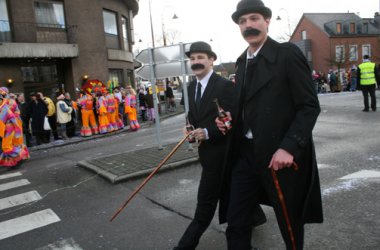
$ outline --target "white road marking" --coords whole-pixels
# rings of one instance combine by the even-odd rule
[[[341,179],[345,180],[348,179],[359,179],[376,178],[380,178],[380,171],[368,170],[362,170],[345,176],[340,178]]]
[[[12,207],[28,203],[41,199],[41,197],[37,191],[31,191],[25,193],[19,194],[1,199],[0,200],[0,210],[6,209]]]
[[[0,180],[19,176],[23,175],[19,172],[15,172],[15,173],[6,174],[0,175]]]
[[[84,250],[72,239],[74,238],[68,238],[70,239],[65,239],[57,241],[44,247],[42,247],[35,250]]]
[[[327,164],[318,164],[318,169],[333,168],[334,166]]]
[[[351,179],[353,180],[350,180],[340,183],[339,184],[332,187],[327,188],[322,191],[322,196],[326,196],[334,194],[339,192],[351,190],[359,186],[362,182],[356,179]]]
[[[380,177],[380,171],[368,170],[362,170],[342,177],[337,180],[343,180],[345,181],[341,182],[334,186],[330,187],[327,188],[322,191],[322,195],[325,196],[333,194],[344,191],[348,191],[367,185],[370,181]]]
[[[30,184],[30,182],[29,181],[25,179],[20,179],[22,180],[19,180],[3,184],[0,185],[0,191],[3,191],[18,187]]]
[[[60,218],[50,209],[46,209],[41,211],[30,214],[6,221],[0,222],[0,240],[7,238],[35,229],[54,223],[59,222]]]

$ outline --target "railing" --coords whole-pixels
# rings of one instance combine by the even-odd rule
[[[77,43],[77,26],[75,25],[44,24],[40,23],[11,22],[4,20],[0,20],[0,42],[14,42],[37,43]]]

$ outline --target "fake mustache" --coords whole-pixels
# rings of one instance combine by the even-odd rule
[[[260,34],[261,32],[260,30],[253,28],[249,28],[251,29],[248,29],[244,31],[243,32],[243,37],[252,36],[250,35],[256,36]]]
[[[193,70],[203,69],[206,67],[202,64],[194,64],[192,65],[191,66],[192,71]]]

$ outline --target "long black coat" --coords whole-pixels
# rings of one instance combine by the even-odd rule
[[[33,100],[28,103],[27,111],[28,115],[32,120],[31,124],[32,130],[33,135],[39,135],[44,132],[44,127],[43,129],[44,124],[44,120],[48,110],[47,106],[43,100],[39,99],[36,100],[38,101],[33,101]]]
[[[320,111],[318,99],[312,81],[311,72],[302,53],[295,45],[288,43],[279,44],[269,37],[254,60],[252,81],[244,84],[252,84],[248,91],[244,92],[245,102],[245,112],[244,119],[249,120],[249,126],[253,132],[255,149],[253,153],[260,168],[266,169],[264,185],[270,185],[273,190],[273,182],[268,166],[273,155],[277,149],[281,148],[291,153],[299,167],[297,172],[289,168],[277,171],[278,178],[288,206],[289,213],[298,215],[303,223],[314,223],[323,221],[320,186],[315,153],[312,137],[312,131]],[[240,143],[243,137],[241,112],[242,108],[242,93],[246,64],[246,50],[238,59],[236,65],[236,85],[233,96],[236,97],[232,110],[233,122],[233,127],[231,139],[229,143],[228,156],[224,187],[224,198],[221,203],[220,210],[221,218],[225,219],[228,202],[229,174],[236,159]],[[263,195],[260,203],[271,205],[267,196]],[[295,186],[298,193],[291,191]]]

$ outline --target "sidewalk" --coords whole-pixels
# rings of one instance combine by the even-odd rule
[[[77,136],[71,138],[67,140],[58,140],[54,141],[51,137],[51,141],[48,143],[28,147],[28,150],[31,152],[42,150],[74,144],[97,139],[121,133],[125,133],[129,131],[129,124],[122,129],[110,133],[102,134],[95,135],[87,137]],[[177,108],[176,111],[172,112],[168,112],[164,111],[160,115],[160,120],[162,120],[184,113],[184,106],[182,105],[177,104]],[[147,121],[143,122],[140,120],[140,115],[139,117],[139,121],[141,128],[139,129],[142,129],[153,125],[155,124],[151,121]]]
[[[163,150],[158,150],[156,146],[139,150],[109,155],[88,160],[79,161],[77,165],[86,169],[93,171],[113,183],[115,183],[129,179],[146,176],[152,172],[158,165],[171,151],[175,147],[176,143],[163,146]],[[181,167],[194,162],[198,162],[198,152],[196,146],[190,151],[187,142],[180,146],[174,155],[161,167],[160,172],[174,168]],[[101,135],[96,135],[88,137],[74,137],[66,141],[60,140],[28,148],[32,152],[68,145],[71,144],[80,143],[100,138],[128,132],[130,126],[126,126],[125,128],[114,132]],[[165,112],[164,110],[160,116],[160,121],[176,115],[182,114],[184,111],[184,107],[180,105],[177,105],[177,110],[173,112]],[[150,121],[141,123],[141,128],[144,128],[155,125]]]

